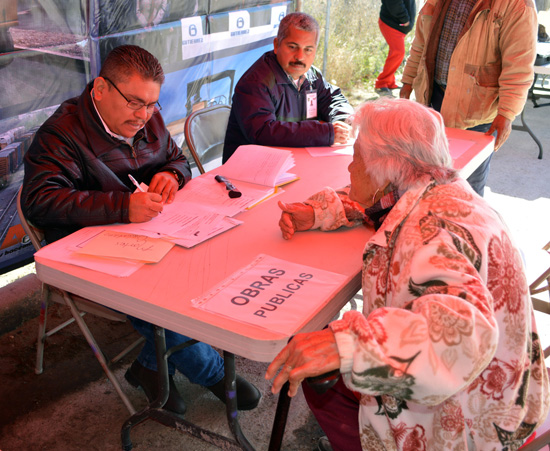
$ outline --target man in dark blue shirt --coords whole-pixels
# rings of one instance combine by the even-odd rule
[[[236,86],[224,145],[223,162],[228,159],[240,145],[251,144],[286,147],[329,146],[335,143],[346,143],[350,137],[350,127],[345,121],[349,115],[353,113],[353,109],[339,89],[326,81],[319,70],[312,66],[319,38],[319,27],[315,19],[304,13],[297,13],[286,15],[280,23],[277,37],[274,41],[274,50],[263,54],[241,78]]]

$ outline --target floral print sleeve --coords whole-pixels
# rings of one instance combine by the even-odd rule
[[[398,265],[391,271],[367,275],[379,279],[374,282],[380,289],[381,298],[385,283],[405,291],[404,302],[376,309],[367,317],[358,312],[349,312],[341,321],[330,324],[346,358],[342,359],[342,370],[355,390],[372,394],[390,393],[404,399],[428,405],[438,404],[471,382],[490,361],[496,349],[499,334],[497,324],[492,316],[491,295],[469,260],[457,251],[449,234],[441,233],[439,238],[417,249],[410,257],[410,264],[405,267]],[[371,272],[371,268],[378,268],[378,255],[374,252],[367,256],[366,271]],[[343,350],[352,347],[353,353]]]
[[[326,188],[310,197],[305,203],[313,207],[315,215],[315,223],[313,229],[319,228],[324,231],[335,230],[342,226],[349,227],[353,227],[361,223],[364,219],[364,214],[362,209],[357,203],[350,200],[347,194],[348,188],[337,191],[327,186]]]

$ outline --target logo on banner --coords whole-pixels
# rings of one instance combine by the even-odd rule
[[[250,32],[250,13],[246,10],[229,12],[229,26],[230,36],[235,37],[235,36],[248,35]]]
[[[202,29],[202,23],[200,17],[181,18],[182,40],[182,45],[187,46],[195,44],[202,44],[204,40]],[[200,53],[199,49],[196,51]]]

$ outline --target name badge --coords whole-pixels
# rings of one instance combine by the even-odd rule
[[[307,119],[317,118],[317,94],[316,90],[311,90],[306,92],[306,97]]]

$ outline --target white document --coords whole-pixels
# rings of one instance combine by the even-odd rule
[[[108,258],[138,261],[148,263],[158,263],[170,250],[174,244],[162,239],[148,237],[142,235],[113,230],[102,230],[90,239],[83,245],[76,247],[75,252],[82,254]]]
[[[86,245],[86,243],[105,228],[100,227],[89,227],[81,229],[63,239],[66,245],[63,249],[59,248],[56,252],[51,251],[51,247],[45,246],[36,253],[35,257],[39,258],[41,257],[56,261],[86,268],[119,277],[125,277],[130,275],[145,264],[141,262],[107,258],[80,254],[74,251],[74,249],[79,249]]]
[[[203,218],[197,218],[198,220],[193,224],[189,224],[189,229],[184,232],[181,231],[172,238],[169,239],[174,243],[186,248],[190,248],[217,235],[226,231],[238,225],[242,224],[242,221],[232,218],[213,214]]]
[[[242,223],[243,222],[215,212],[215,207],[209,204],[201,205],[202,204],[174,202],[165,206],[162,213],[146,223],[114,224],[104,226],[105,229],[109,230],[136,234],[152,238],[161,238],[172,243],[188,248],[207,240]]]
[[[239,183],[235,182],[236,187],[243,195],[238,198],[230,198],[224,184],[220,183],[215,180],[216,173],[208,173],[194,179],[189,182],[178,192],[174,203],[182,205],[188,210],[193,211],[198,210],[202,207],[206,207],[210,210],[222,215],[229,216],[233,216],[244,210],[258,199],[273,191],[269,188]]]
[[[307,147],[306,149],[312,157],[320,157],[340,155],[353,155],[353,143],[349,144],[343,145],[338,144],[327,147]]]
[[[222,172],[221,170],[205,174],[195,179],[191,180],[178,194],[175,202],[180,202],[184,203],[186,208],[193,210],[206,206],[210,210],[228,216],[233,216],[240,212],[252,207],[269,197],[284,191],[278,187],[274,188],[241,181],[231,181],[242,194],[240,198],[230,198],[224,184],[220,183],[215,180],[215,175]]]
[[[291,151],[260,146],[241,146],[226,164],[214,171],[191,180],[177,193],[174,202],[164,205],[162,212],[150,221],[139,223],[106,225],[107,229],[127,233],[132,233],[154,238],[162,238],[185,247],[191,247],[241,223],[230,218],[243,211],[256,205],[266,199],[282,192],[277,183],[288,183],[298,178],[294,175],[284,172],[294,166],[294,159]],[[242,194],[239,198],[231,198],[224,183],[219,183],[214,177],[219,174],[228,177]]]
[[[295,165],[294,158],[292,152],[287,150],[256,145],[244,145],[237,148],[237,149],[227,162],[218,169],[217,173],[225,176],[232,181],[237,180],[265,186],[273,188],[297,179],[297,175],[286,172]]]
[[[260,254],[252,263],[231,276],[205,295],[192,301],[194,306],[232,319],[288,335],[293,335],[332,298],[334,294],[345,281],[346,276]]]

